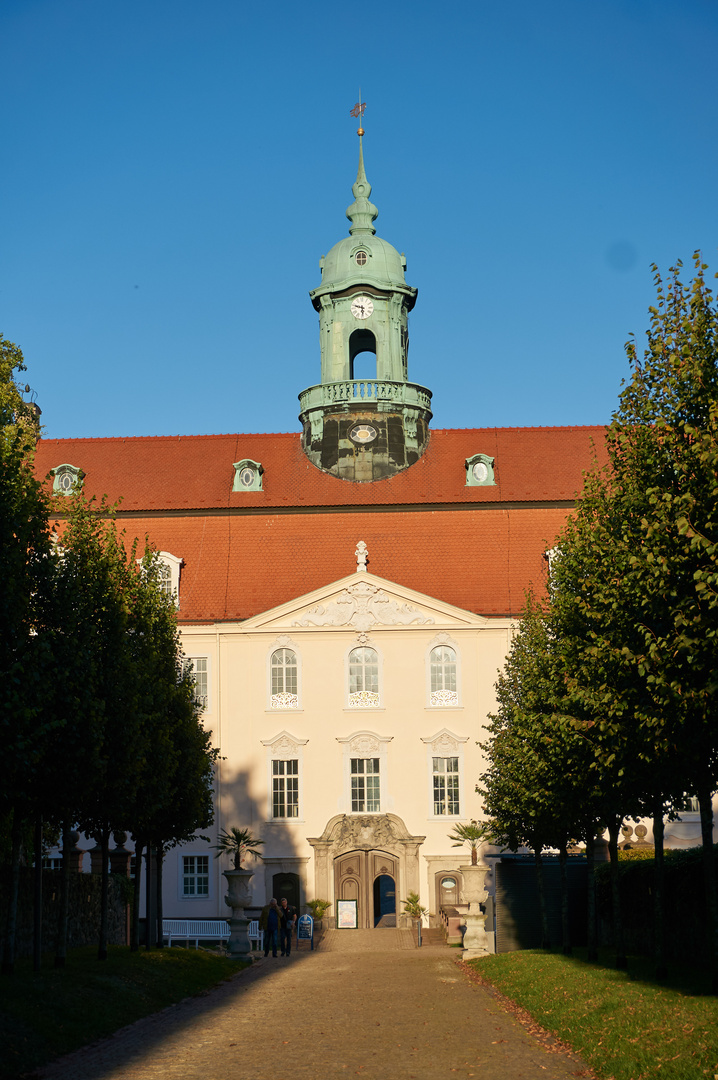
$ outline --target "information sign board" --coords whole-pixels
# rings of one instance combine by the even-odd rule
[[[310,915],[306,914],[299,918],[297,925],[297,949],[300,942],[308,940],[311,946],[311,950],[313,950],[313,933],[314,923],[313,919]]]
[[[337,911],[336,924],[338,929],[358,928],[358,903],[356,899],[349,900],[337,900]]]

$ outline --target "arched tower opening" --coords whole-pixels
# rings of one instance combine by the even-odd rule
[[[352,331],[349,341],[349,365],[350,379],[377,380],[377,350],[375,334],[371,331],[363,328]]]

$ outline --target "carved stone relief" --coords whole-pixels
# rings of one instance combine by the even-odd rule
[[[390,597],[371,582],[360,581],[341,592],[337,599],[324,605],[320,604],[308,611],[302,618],[294,620],[293,626],[352,627],[361,633],[365,633],[371,628],[378,625],[393,625],[432,624],[435,620],[424,615],[408,603],[402,603]]]

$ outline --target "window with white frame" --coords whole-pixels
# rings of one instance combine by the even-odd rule
[[[342,746],[343,760],[343,794],[338,807],[345,813],[385,813],[394,810],[394,801],[389,788],[389,759],[388,752],[392,737],[365,730],[356,732],[346,737],[338,737],[337,742]]]
[[[303,749],[308,740],[298,738],[285,730],[269,740],[262,740],[267,756],[267,821],[302,821],[302,803]]]
[[[182,897],[187,898],[205,898],[209,896],[209,855],[183,855],[182,860]]]
[[[458,735],[444,727],[432,737],[420,740],[426,745],[427,756],[428,810],[429,818],[460,817],[464,803],[464,744],[468,742],[468,737]]]
[[[352,758],[350,763],[351,775],[351,808],[353,813],[366,813],[379,812],[381,808],[380,758]]]
[[[159,589],[168,596],[174,597],[175,606],[179,607],[180,571],[183,559],[162,550],[156,554],[157,577],[156,578]],[[137,559],[138,564],[142,564],[143,560]]]
[[[273,819],[284,818],[299,818],[299,761],[295,759],[273,759],[272,764],[272,815]]]
[[[271,656],[271,684],[270,705],[271,709],[295,709],[299,708],[298,685],[298,671],[297,656],[293,649],[281,648],[274,651]]]
[[[433,811],[435,816],[460,815],[459,782],[459,757],[439,757],[433,756],[432,761],[433,799]]]
[[[191,672],[194,679],[195,687],[195,699],[201,708],[205,711],[208,707],[209,700],[208,685],[208,657],[189,657],[187,660],[187,667]]]
[[[432,648],[429,656],[430,674],[430,696],[429,700],[432,707],[458,706],[459,702],[457,687],[457,660],[456,651],[451,647],[443,644]]]
[[[380,703],[379,686],[379,661],[377,652],[372,648],[363,646],[353,649],[349,654],[349,688],[348,703],[350,708],[369,708],[378,707]]]

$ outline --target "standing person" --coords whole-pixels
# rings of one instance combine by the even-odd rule
[[[289,905],[285,897],[280,900],[280,908],[281,924],[280,928],[281,954],[288,956],[290,955],[292,934],[296,921],[297,915],[296,909]]]
[[[276,898],[272,898],[269,904],[263,908],[260,918],[260,927],[264,932],[264,956],[267,957],[271,945],[273,958],[277,958],[277,946],[282,917]]]

